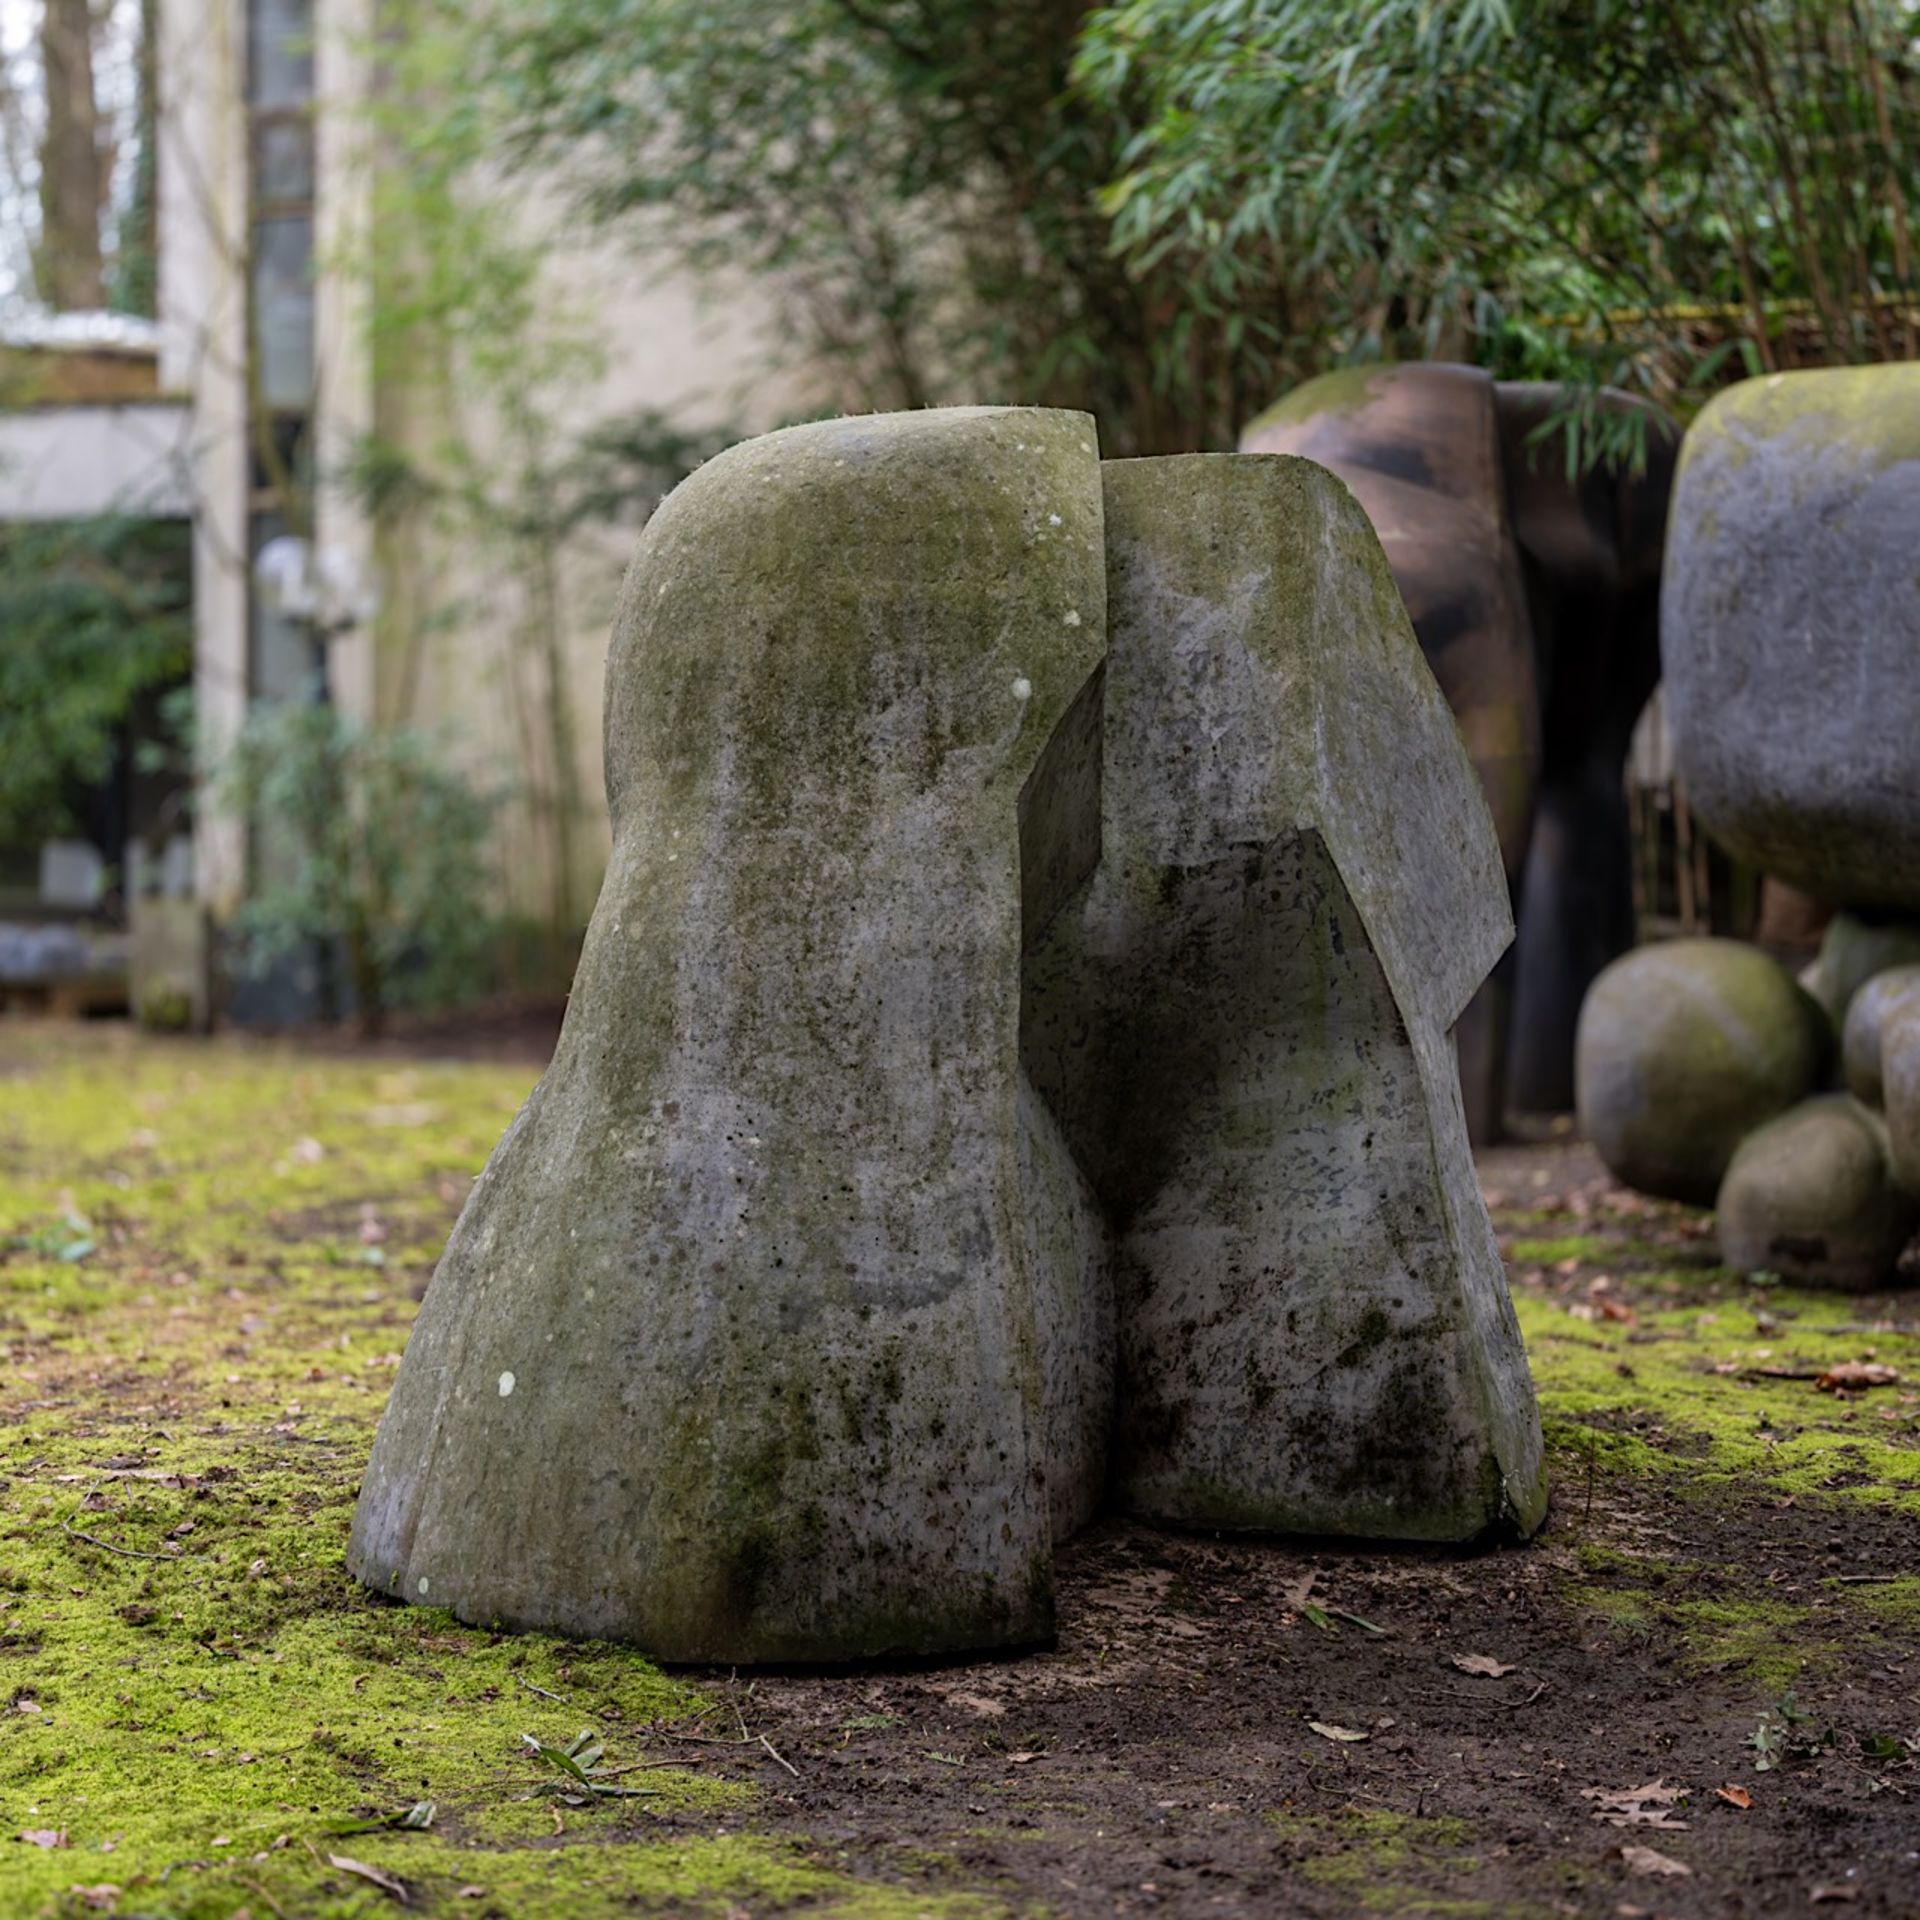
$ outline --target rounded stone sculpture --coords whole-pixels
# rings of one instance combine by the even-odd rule
[[[682,484],[651,519],[625,587],[608,668],[606,738],[614,848],[553,1063],[477,1182],[427,1294],[363,1483],[348,1562],[369,1585],[479,1620],[625,1638],[676,1661],[826,1660],[1023,1645],[1052,1633],[1052,1547],[1107,1499],[1191,1522],[1449,1539],[1538,1526],[1545,1504],[1540,1433],[1522,1346],[1468,1152],[1447,1031],[1510,935],[1488,811],[1362,513],[1334,479],[1305,461],[1220,458],[1102,464],[1084,415],[964,409],[818,423],[736,446]]]
[[[1846,1014],[1842,1043],[1844,1076],[1848,1089],[1865,1104],[1878,1107],[1884,1104],[1883,1042],[1886,1023],[1897,1008],[1908,1003],[1920,1004],[1920,963],[1892,968],[1871,977],[1853,996]]]
[[[1661,618],[1665,682],[1677,770],[1700,817],[1730,852],[1765,872],[1839,904],[1920,911],[1920,595],[1915,582],[1915,529],[1920,526],[1920,364],[1785,373],[1742,383],[1715,397],[1688,430],[1673,497]]]
[[[1573,1103],[1574,1032],[1584,993],[1602,966],[1634,943],[1630,842],[1621,772],[1633,727],[1659,676],[1658,609],[1664,524],[1679,435],[1669,417],[1624,393],[1602,392],[1601,408],[1639,417],[1646,429],[1645,465],[1568,472],[1563,442],[1548,432],[1572,397],[1559,385],[1499,382],[1473,367],[1433,363],[1337,371],[1301,385],[1245,429],[1244,450],[1300,454],[1325,464],[1347,482],[1376,526],[1422,646],[1464,735],[1495,818],[1518,925],[1518,943],[1461,1024],[1457,1038],[1470,1127],[1476,1139],[1498,1138],[1505,1108],[1561,1112]]]
[[[1617,960],[1597,978],[1582,1010],[1577,1041],[1577,1100],[1581,1127],[1610,1171],[1633,1188],[1698,1205],[1710,1205],[1743,1137],[1806,1097],[1819,1085],[1831,1052],[1831,1031],[1819,1006],[1780,966],[1756,949],[1727,939],[1687,939],[1641,948]]]
[[[1895,1179],[1907,1192],[1920,1197],[1920,998],[1903,997],[1890,1007],[1883,1022],[1881,1040],[1881,1075],[1891,1163]]]
[[[1801,976],[1803,985],[1825,1008],[1836,1032],[1844,1032],[1854,997],[1870,981],[1890,971],[1920,963],[1920,925],[1908,920],[1836,912],[1825,930],[1818,955]]]
[[[1733,1157],[1717,1197],[1718,1233],[1724,1261],[1741,1272],[1771,1271],[1794,1283],[1859,1292],[1890,1284],[1902,1250],[1920,1224],[1920,1203],[1894,1185],[1886,1126],[1878,1114],[1844,1093],[1805,1101],[1752,1134]]]

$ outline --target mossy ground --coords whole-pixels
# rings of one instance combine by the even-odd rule
[[[1061,1647],[1024,1660],[841,1675],[671,1678],[628,1649],[491,1634],[363,1593],[341,1565],[353,1497],[395,1360],[451,1218],[534,1069],[314,1056],[256,1044],[136,1041],[115,1029],[0,1031],[0,1914],[333,1920],[402,1910],[394,1891],[329,1862],[337,1854],[399,1880],[411,1911],[448,1916],[1027,1913],[1576,1914],[1800,1911],[1815,1884],[1846,1884],[1856,1915],[1920,1913],[1920,1700],[1911,1674],[1920,1615],[1920,1353],[1913,1305],[1756,1288],[1719,1268],[1704,1217],[1620,1194],[1568,1148],[1492,1157],[1484,1166],[1542,1399],[1556,1491],[1548,1530],[1528,1547],[1471,1555],[1191,1538],[1104,1522],[1063,1556]],[[590,1726],[639,1798],[566,1806],[522,1736],[560,1745]],[[1689,1831],[1638,1833],[1601,1825],[1581,1790],[1660,1776],[1690,1786]],[[1832,1740],[1762,1774],[1746,1739],[1789,1688]],[[1623,1865],[1623,1839],[1690,1862],[1692,1877],[1648,1884]],[[1869,1359],[1902,1376],[1863,1394],[1821,1390],[1824,1369]],[[1496,1655],[1510,1673],[1471,1678],[1455,1654]],[[426,1831],[373,1826],[430,1800]],[[1750,1813],[1713,1796],[1728,1781],[1752,1790]]]
[[[156,1916],[356,1916],[393,1909],[394,1893],[327,1860],[340,1854],[400,1879],[420,1909],[522,1916],[563,1880],[569,1914],[730,1912],[747,1901],[865,1914],[981,1912],[978,1902],[898,1896],[825,1868],[804,1844],[740,1831],[751,1788],[703,1774],[699,1746],[662,1736],[709,1725],[712,1703],[627,1649],[483,1632],[372,1597],[343,1574],[344,1542],[374,1423],[439,1244],[474,1172],[528,1089],[528,1070],[304,1059],[281,1049],[52,1032],[6,1035],[0,1064],[0,1687],[0,1914],[117,1910]],[[566,1806],[522,1736],[561,1746],[590,1726],[633,1797]],[[426,1831],[371,1827],[424,1801],[435,1809]]]

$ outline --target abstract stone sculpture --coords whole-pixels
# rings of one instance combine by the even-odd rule
[[[1912,558],[1920,510],[1920,367],[1906,365],[1793,373],[1744,382],[1715,398],[1689,429],[1674,490],[1662,608],[1662,639],[1675,767],[1701,820],[1735,856],[1838,907],[1805,982],[1844,1039],[1844,1076],[1858,1101],[1820,1099],[1795,1108],[1740,1148],[1719,1195],[1723,1252],[1733,1264],[1772,1268],[1810,1283],[1861,1289],[1894,1282],[1915,1211],[1898,1186],[1920,1193],[1920,1171],[1903,1152],[1907,1123],[1893,1086],[1902,969],[1920,961],[1920,600]]]
[[[1744,382],[1715,397],[1688,430],[1674,493],[1662,611],[1664,663],[1676,764],[1696,811],[1726,848],[1766,872],[1836,903],[1920,913],[1920,602],[1914,575],[1915,528],[1920,526],[1920,364],[1797,372]]]
[[[607,759],[615,845],[554,1062],[477,1182],[428,1294],[365,1478],[349,1562],[368,1584],[481,1620],[627,1638],[670,1660],[805,1660],[1023,1645],[1052,1632],[1052,1547],[1108,1498],[1177,1520],[1449,1539],[1538,1524],[1544,1504],[1539,1431],[1520,1341],[1466,1150],[1446,1031],[1509,935],[1487,811],[1361,513],[1333,479],[1302,461],[1225,458],[1102,464],[1083,415],[968,408],[798,427],[734,448],[682,484],[650,522],[625,590],[608,671]]]
[[[1520,931],[1517,943],[1460,1026],[1461,1075],[1473,1137],[1498,1138],[1505,1107],[1554,1112],[1572,1105],[1574,1033],[1584,992],[1602,966],[1632,945],[1635,929],[1622,769],[1632,729],[1660,674],[1657,623],[1663,528],[1678,436],[1669,417],[1621,392],[1602,391],[1601,408],[1646,423],[1644,468],[1597,465],[1571,475],[1553,420],[1574,398],[1556,385],[1496,382],[1481,369],[1449,364],[1413,364],[1329,373],[1296,389],[1245,429],[1244,451],[1294,453],[1323,463],[1345,480],[1374,521],[1427,658],[1457,718],[1494,815]]]

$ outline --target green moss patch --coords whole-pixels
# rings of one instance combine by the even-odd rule
[[[801,1843],[739,1832],[752,1789],[702,1775],[699,1745],[667,1737],[707,1703],[628,1648],[491,1633],[371,1595],[346,1575],[342,1559],[359,1477],[418,1297],[469,1182],[529,1087],[527,1070],[315,1059],[277,1048],[31,1032],[7,1036],[0,1064],[0,1799],[0,1913],[338,1919],[396,1911],[396,1893],[334,1855],[403,1883],[413,1912],[519,1917],[565,1886],[568,1914],[704,1914],[766,1903],[859,1916],[989,1914],[1000,1905],[852,1880]],[[569,1805],[527,1738],[561,1748],[587,1727],[604,1743],[611,1795]],[[431,1803],[423,1830],[393,1824]]]
[[[1346,1895],[1360,1910],[1428,1916],[1504,1916],[1514,1912],[1503,1900],[1478,1898],[1460,1892],[1460,1883],[1470,1880],[1481,1864],[1473,1851],[1480,1838],[1471,1822],[1458,1819],[1428,1818],[1381,1809],[1349,1808],[1330,1814],[1278,1810],[1265,1816],[1268,1824],[1281,1837],[1302,1880]],[[1444,1885],[1445,1892],[1419,1883],[1428,1876]]]

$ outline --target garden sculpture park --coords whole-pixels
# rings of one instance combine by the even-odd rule
[[[1717,0],[1576,8],[1526,1],[540,0],[274,0],[23,0],[0,12],[0,1920],[1920,1920],[1920,29],[1908,0]]]

